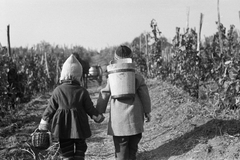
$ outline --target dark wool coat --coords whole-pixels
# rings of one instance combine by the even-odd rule
[[[90,137],[91,133],[88,118],[88,114],[91,118],[93,115],[98,116],[98,111],[94,107],[87,90],[79,85],[79,83],[71,81],[67,81],[55,88],[49,101],[49,103],[42,116],[42,119],[48,122],[52,121],[51,130],[53,134],[56,138],[63,138],[65,139],[70,138],[74,139],[76,138],[80,138],[84,139]]]
[[[151,111],[151,103],[149,94],[147,86],[145,83],[144,79],[141,75],[137,74],[135,75],[136,79],[135,84],[136,89],[136,93],[134,98],[126,99],[111,99],[111,94],[109,81],[106,86],[106,87],[101,90],[98,100],[96,108],[98,109],[99,113],[104,113],[106,110],[107,105],[110,98],[110,113],[108,125],[108,135],[119,136],[128,136],[138,134],[143,132],[144,130],[143,126],[144,124],[144,114],[146,113],[150,113]]]

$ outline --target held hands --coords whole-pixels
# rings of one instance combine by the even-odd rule
[[[42,119],[41,119],[40,123],[38,127],[39,130],[48,130],[49,129],[49,125],[48,122]]]
[[[145,113],[146,122],[150,122],[151,120],[151,114],[149,113]]]
[[[100,123],[104,121],[105,117],[101,114],[100,114],[97,116],[93,115],[92,117],[96,123]]]

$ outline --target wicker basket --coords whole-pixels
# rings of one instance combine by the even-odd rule
[[[47,130],[44,131],[37,129],[31,134],[32,139],[32,143],[33,147],[40,149],[46,149],[50,146],[52,141],[51,132]]]

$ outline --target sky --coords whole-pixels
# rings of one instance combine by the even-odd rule
[[[107,47],[119,45],[126,42],[130,42],[142,33],[151,31],[150,23],[153,18],[157,21],[158,27],[164,37],[171,41],[175,34],[175,27],[181,27],[181,33],[187,24],[187,19],[189,19],[189,28],[195,27],[198,33],[200,20],[200,14],[203,13],[202,37],[212,35],[217,31],[217,27],[215,23],[218,19],[217,10],[217,6],[218,0],[0,0],[0,42],[3,46],[7,46],[7,26],[10,25],[10,35],[11,47],[30,47],[44,41],[54,45],[63,45],[72,46],[79,45],[88,49],[99,50]],[[240,30],[240,19],[239,15],[240,7],[240,0],[219,0],[220,17],[221,21],[228,30],[230,25],[233,24]],[[189,18],[187,18],[187,13],[189,13]]]

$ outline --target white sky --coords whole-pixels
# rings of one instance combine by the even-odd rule
[[[161,34],[170,40],[174,37],[176,27],[186,28],[187,14],[188,7],[190,12],[189,19],[189,27],[199,29],[200,13],[204,13],[202,32],[202,37],[212,35],[217,31],[215,21],[217,21],[217,0],[0,0],[0,43],[5,46],[7,45],[7,25],[10,25],[10,38],[12,47],[29,47],[42,41],[48,42],[53,45],[80,45],[86,48],[95,49],[99,49],[114,45],[118,45],[125,42],[132,42],[133,39],[145,31],[151,31],[150,22],[153,18],[157,21]],[[240,0],[220,0],[220,7],[221,21],[228,31],[230,24],[234,24],[240,30],[240,20],[239,16],[240,6]]]

